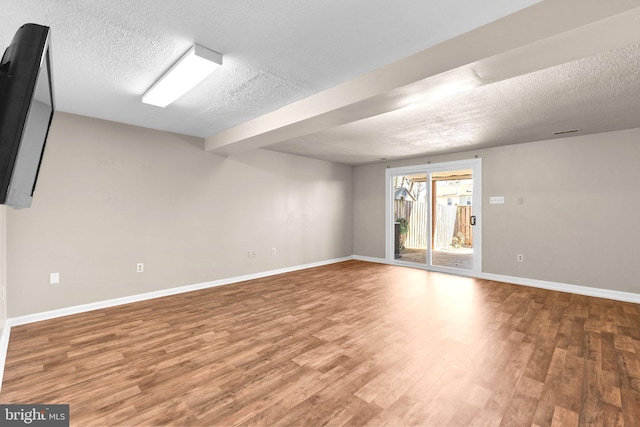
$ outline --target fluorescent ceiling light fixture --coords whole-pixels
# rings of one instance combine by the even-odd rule
[[[212,73],[216,69],[222,65],[222,55],[196,44],[194,44],[154,85],[149,88],[142,98],[142,102],[160,107],[164,107],[173,102],[190,90]]]

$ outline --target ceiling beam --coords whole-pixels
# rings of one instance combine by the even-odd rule
[[[640,11],[637,0],[545,0],[530,7],[484,26],[334,87],[206,138],[205,149],[209,152],[220,155],[231,155],[306,135],[408,106],[417,101],[404,87],[472,63],[477,85],[486,84],[526,72],[531,72],[533,67],[539,69],[568,61],[607,47],[606,36],[601,46],[583,46],[575,52],[560,52],[557,57],[549,56],[541,63],[536,63],[536,56],[524,56],[514,49],[530,46],[530,50],[544,48],[545,41],[553,37],[562,37],[564,33],[598,22],[630,10]],[[514,62],[510,72],[489,72],[501,69],[490,62],[498,60],[504,63],[507,58]],[[629,19],[637,19],[637,12]],[[598,30],[592,27],[588,31]],[[522,64],[523,70],[517,69]]]

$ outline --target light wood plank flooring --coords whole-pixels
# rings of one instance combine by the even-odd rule
[[[288,425],[553,426],[640,426],[640,305],[384,265],[351,261],[302,271],[30,324],[12,330],[0,403],[70,403],[72,425],[187,425],[210,426],[243,425]]]
[[[438,266],[471,270],[473,269],[473,253],[457,253],[454,251],[444,251],[436,250],[432,252],[432,262],[434,266]],[[425,265],[426,263],[426,250],[422,249],[409,249],[405,248],[400,251],[401,256],[396,260]]]

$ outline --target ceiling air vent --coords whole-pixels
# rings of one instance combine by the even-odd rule
[[[579,132],[580,129],[573,129],[569,130],[557,131],[553,132],[554,135],[562,135],[572,133]]]

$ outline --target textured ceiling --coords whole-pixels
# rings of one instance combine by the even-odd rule
[[[54,72],[57,107],[63,111],[196,136],[205,137],[331,87],[533,4],[539,0],[494,0],[490,2],[478,2],[474,0],[402,0],[393,2],[362,0],[278,0],[274,1],[200,0],[106,0],[102,1],[38,0],[1,0],[3,4],[0,31],[0,46],[7,46],[18,27],[27,21],[52,26]],[[142,104],[140,95],[195,42],[224,55],[224,65],[195,89],[165,109]]]
[[[266,149],[350,164],[359,164],[378,161],[382,158],[397,159],[422,155],[437,154],[556,138],[553,132],[576,129],[580,132],[565,135],[588,134],[636,127],[640,126],[640,43],[552,67],[448,95],[435,96],[430,100],[317,133],[268,146]]]
[[[127,0],[84,1],[56,0],[2,0],[0,33],[0,47],[7,46],[18,27],[27,21],[52,26],[54,76],[57,108],[62,111],[206,138],[206,150],[223,155],[259,148],[354,165],[389,159],[465,150],[553,138],[554,131],[576,128],[585,134],[640,126],[640,94],[638,74],[640,51],[640,0],[497,0],[482,2],[471,0],[331,1],[327,0],[177,1]],[[224,54],[224,65],[196,88],[165,109],[140,103],[141,94],[195,42]]]

